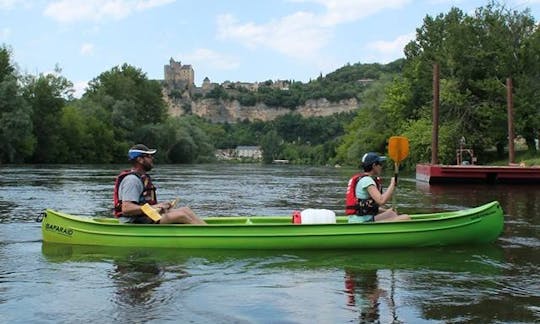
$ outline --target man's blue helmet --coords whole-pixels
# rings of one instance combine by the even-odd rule
[[[150,149],[146,146],[142,144],[137,144],[130,148],[128,152],[128,157],[130,161],[135,159],[140,156],[147,154],[151,155],[155,154],[157,150],[155,149]]]

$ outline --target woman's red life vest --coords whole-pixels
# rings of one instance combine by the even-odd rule
[[[116,177],[115,182],[113,195],[114,215],[116,217],[122,216],[122,202],[119,198],[119,189],[121,181],[128,175],[133,174],[135,175],[142,181],[144,189],[139,198],[138,204],[141,205],[147,203],[151,205],[157,204],[156,189],[151,180],[150,176],[146,174],[142,174],[138,173],[133,170],[124,170]]]
[[[358,173],[353,176],[349,181],[346,193],[346,202],[345,215],[373,215],[377,214],[379,206],[372,198],[366,199],[358,199],[356,195],[356,188],[358,181],[362,178],[366,176],[371,176],[367,173]],[[382,181],[380,177],[375,177],[374,179],[378,190],[382,193]]]

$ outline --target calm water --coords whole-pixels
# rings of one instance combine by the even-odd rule
[[[427,186],[404,176],[396,199],[401,211],[409,213],[460,209],[479,205],[494,200],[500,201],[505,212],[505,232],[496,243],[478,247],[461,247],[372,251],[195,251],[95,248],[42,244],[40,224],[33,221],[46,207],[82,215],[109,214],[113,179],[122,166],[64,166],[0,166],[0,323],[71,323],[77,321],[102,323],[165,322],[220,323],[359,323],[363,322],[400,323],[525,323],[540,322],[540,277],[538,273],[540,240],[540,186],[495,186],[481,185],[453,186]],[[164,199],[179,197],[201,216],[238,215],[290,215],[293,209],[326,208],[341,213],[347,181],[354,170],[293,166],[217,165],[189,166],[157,165],[153,175],[158,186],[158,195]]]

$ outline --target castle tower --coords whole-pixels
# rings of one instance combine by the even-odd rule
[[[191,65],[182,65],[180,61],[176,61],[172,58],[170,58],[169,64],[164,66],[164,79],[167,84],[173,87],[186,88],[190,90],[194,87],[194,71]]]
[[[191,65],[182,65],[180,69],[179,74],[179,78],[184,81],[187,82],[188,87],[190,88],[194,86],[194,71]]]

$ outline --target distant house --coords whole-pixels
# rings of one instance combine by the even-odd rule
[[[262,152],[260,147],[258,146],[237,146],[236,150],[236,154],[237,158],[246,158],[255,159],[257,160],[262,159]]]
[[[363,85],[366,85],[374,81],[374,79],[366,78],[362,78],[364,79],[358,79],[357,82]]]

